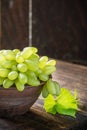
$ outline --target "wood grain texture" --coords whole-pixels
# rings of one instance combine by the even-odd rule
[[[42,55],[47,55],[50,57],[65,60],[78,63],[78,62],[82,64],[87,64],[87,0],[82,0],[84,1],[78,0],[66,0],[68,1],[62,0],[54,0],[56,1],[51,0],[47,0],[39,1],[41,0],[36,0],[34,1],[33,2],[33,45],[38,47],[40,51],[38,52]]]
[[[6,130],[26,130],[87,130],[87,94],[87,67],[78,65],[71,64],[66,62],[58,61],[57,62],[57,69],[55,73],[53,75],[53,79],[58,81],[62,87],[66,87],[72,91],[76,88],[78,92],[78,98],[82,105],[81,111],[78,111],[76,115],[76,118],[73,118],[68,116],[58,115],[60,114],[53,115],[46,113],[44,109],[43,108],[43,99],[41,95],[40,95],[38,99],[29,110],[28,112],[23,115],[19,116],[15,116],[11,118],[6,118],[0,119],[0,128],[2,125],[2,130],[4,130],[6,127]]]
[[[2,48],[8,49],[12,49],[16,48],[23,49],[26,45],[27,47],[29,43],[28,36],[29,35],[28,28],[28,17],[29,5],[29,1],[27,0],[11,0],[13,1],[7,0],[1,0],[1,19],[2,33],[2,37],[0,45],[0,49],[4,49]]]

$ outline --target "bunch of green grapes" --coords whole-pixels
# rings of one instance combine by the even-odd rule
[[[18,49],[10,50],[1,50],[0,53],[0,85],[4,87],[5,88],[10,88],[14,83],[17,89],[17,90],[22,91],[24,90],[26,84],[28,84],[30,86],[39,86],[41,82],[45,82],[45,86],[43,88],[42,93],[43,97],[46,97],[49,93],[58,95],[59,93],[59,85],[54,81],[52,81],[51,77],[50,79],[50,75],[56,70],[55,64],[56,66],[56,61],[54,60],[49,60],[47,56],[43,56],[41,57],[37,54],[38,50],[37,48],[33,47],[25,47],[22,51]],[[45,92],[46,90],[46,94]]]

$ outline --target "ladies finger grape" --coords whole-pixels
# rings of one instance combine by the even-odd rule
[[[16,62],[15,61],[7,60],[3,62],[2,65],[4,68],[12,68],[13,65],[16,65]]]
[[[49,76],[43,73],[39,74],[39,79],[42,81],[47,81],[49,77]]]
[[[18,72],[16,71],[12,71],[8,74],[8,78],[11,80],[15,80],[18,76]]]
[[[60,93],[60,86],[58,82],[54,81],[53,80],[55,87],[56,91],[56,95],[57,97]]]
[[[49,60],[46,64],[46,65],[55,66],[56,65],[56,61],[54,60]]]
[[[45,99],[47,97],[49,93],[47,88],[46,83],[43,87],[42,91],[42,95]]]
[[[25,60],[25,64],[26,64],[29,70],[36,71],[38,69],[38,65],[37,62],[30,60]]]
[[[29,69],[26,73],[29,78],[37,80],[37,76],[36,76],[35,72],[34,72],[30,70]]]
[[[19,63],[23,63],[24,61],[24,59],[20,52],[18,54],[17,52],[16,58],[16,62]]]
[[[8,88],[12,86],[14,83],[15,82],[7,78],[3,81],[3,86],[4,88]]]
[[[19,73],[18,80],[19,78],[19,80],[22,84],[26,84],[28,80],[27,75],[24,73]]]
[[[43,73],[42,72],[42,71],[39,67],[35,72],[36,75],[39,76],[39,74]]]
[[[27,83],[31,86],[39,86],[40,85],[40,81],[39,80],[31,79],[33,78],[28,78],[28,79]]]
[[[33,54],[38,52],[38,49],[35,47],[29,47],[30,50],[32,50]],[[26,49],[26,48],[25,47],[25,49]]]
[[[56,67],[54,66],[45,66],[43,69],[43,73],[49,75],[53,73],[56,69]]]
[[[36,62],[36,61],[39,62],[39,55],[35,53],[36,54],[32,54],[29,58],[29,60],[32,60]]]
[[[37,48],[33,47],[25,47],[21,53],[21,55],[22,55],[24,59],[28,59],[31,55],[36,53],[37,52]]]
[[[17,69],[21,72],[26,72],[27,70],[28,69],[26,64],[22,63],[21,63],[17,65]]]
[[[52,79],[49,79],[47,82],[47,88],[49,93],[55,95],[56,95],[56,91],[54,81],[53,83]]]
[[[16,87],[18,91],[23,91],[24,89],[24,84],[23,84],[18,80],[16,80],[15,83]]]
[[[7,77],[10,71],[9,69],[1,68],[0,69],[0,77]]]
[[[5,50],[3,53],[3,54],[7,60],[15,60],[15,53],[11,50]]]
[[[45,66],[47,61],[48,61],[48,57],[46,56],[44,56],[40,58],[39,61],[39,66],[41,69]]]

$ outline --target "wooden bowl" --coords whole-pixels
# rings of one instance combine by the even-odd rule
[[[8,89],[4,89],[3,87],[0,87],[0,117],[9,117],[23,114],[29,110],[29,109],[34,103],[37,99],[40,94],[44,83],[43,82],[40,86],[36,87],[34,87],[26,86],[24,91],[23,92],[19,92],[16,88],[17,87],[12,87]]]

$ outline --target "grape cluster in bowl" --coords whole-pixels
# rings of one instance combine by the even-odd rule
[[[47,56],[42,56],[42,57],[37,54],[38,50],[37,48],[33,47],[25,47],[22,51],[18,49],[10,50],[0,50],[0,86],[1,86],[5,88],[9,88],[13,86],[14,83],[18,91],[23,91],[25,87],[25,84],[28,84],[30,86],[39,86],[41,82],[48,82],[45,86],[48,84],[48,88],[47,92],[46,90],[43,90],[43,95],[44,97],[48,95],[49,94],[45,94],[49,92],[52,93],[53,93],[53,88],[51,92],[50,91],[49,87],[50,85],[54,87],[52,79],[51,80],[50,76],[56,69],[55,64],[56,66],[56,61],[54,60],[49,60]],[[54,94],[56,92],[55,90]],[[44,88],[46,89],[46,87]]]
[[[38,52],[38,49],[34,47],[26,47],[22,50],[17,49],[9,50],[0,50],[0,94],[1,98],[0,103],[0,115],[8,115],[3,113],[6,112],[11,115],[20,114],[28,110],[28,107],[32,107],[31,106],[36,100],[41,92],[44,99],[44,106],[43,106],[46,111],[52,114],[61,113],[59,114],[69,115],[75,117],[76,111],[78,110],[77,93],[75,90],[74,95],[72,95],[68,89],[60,87],[59,83],[57,81],[53,81],[52,78],[52,74],[56,69],[56,61],[48,58],[47,56],[39,56],[37,52]],[[9,92],[3,90],[5,89],[2,88],[8,89],[10,89],[8,88],[12,87]],[[13,87],[16,87],[18,91],[14,91]],[[23,90],[25,90],[27,91],[23,91]],[[21,92],[22,91],[22,93],[18,93]],[[16,99],[15,97],[16,94]],[[19,111],[22,110],[21,112]],[[11,98],[12,96],[12,100]],[[15,104],[15,108],[14,106]]]

